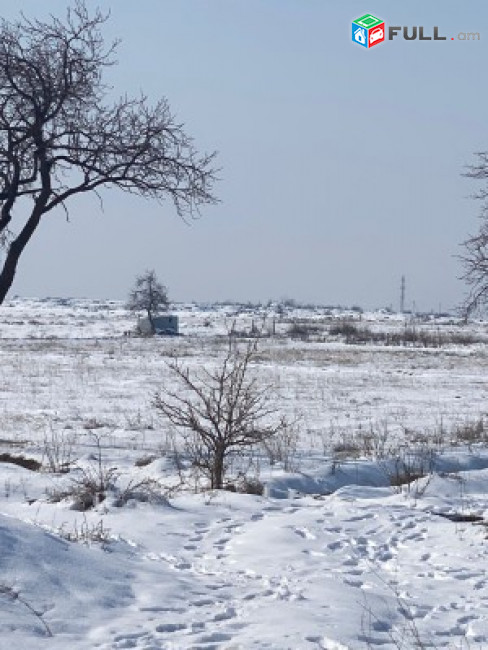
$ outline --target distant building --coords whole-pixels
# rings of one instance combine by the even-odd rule
[[[154,316],[153,321],[156,335],[179,335],[179,327],[178,316],[174,315],[166,314],[159,316]],[[146,317],[138,320],[138,331],[143,335],[150,335],[152,332],[151,324],[148,317]]]

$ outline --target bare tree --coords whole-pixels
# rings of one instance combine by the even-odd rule
[[[469,287],[469,291],[462,306],[463,313],[467,316],[476,309],[484,306],[488,301],[488,224],[483,222],[477,234],[468,238],[463,244],[465,251],[464,255],[460,256],[463,265],[464,271],[462,278]]]
[[[185,437],[192,463],[206,475],[212,489],[221,489],[224,484],[228,457],[232,452],[238,453],[264,442],[284,429],[288,425],[283,417],[277,417],[277,410],[270,405],[270,386],[259,384],[255,376],[251,376],[251,364],[257,353],[257,342],[249,343],[244,351],[234,346],[229,336],[229,346],[221,365],[213,371],[203,369],[198,373],[180,365],[177,359],[168,365],[178,384],[175,389],[166,389],[155,396],[153,404]]]
[[[77,0],[64,21],[52,16],[44,22],[23,17],[15,22],[0,21],[0,243],[6,249],[0,275],[0,305],[4,299],[13,281],[20,256],[46,213],[58,207],[67,208],[66,203],[72,196],[110,186],[148,198],[159,200],[170,197],[180,215],[192,215],[201,204],[216,202],[211,189],[216,174],[211,164],[215,154],[199,155],[181,125],[171,113],[166,98],[151,106],[144,95],[134,99],[124,96],[113,103],[108,100],[109,88],[103,81],[103,72],[114,63],[115,43],[105,46],[100,30],[107,18],[98,10],[90,15],[83,0]]]
[[[466,317],[474,310],[488,304],[488,187],[484,187],[473,197],[482,201],[481,222],[478,232],[463,242],[464,254],[459,256],[464,270],[462,277],[470,289],[462,307]],[[465,176],[472,179],[484,181],[488,180],[488,152],[481,152],[477,154],[477,163],[469,166]]]
[[[151,328],[152,333],[155,333],[154,315],[159,311],[167,310],[169,304],[167,291],[166,287],[159,282],[157,278],[154,270],[148,270],[142,275],[137,277],[134,289],[130,292],[127,308],[133,312],[144,311],[147,315]]]

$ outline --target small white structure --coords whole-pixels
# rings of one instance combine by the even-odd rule
[[[154,328],[157,335],[179,335],[179,329],[178,316],[169,314],[153,317]],[[149,318],[146,317],[138,320],[138,330],[141,335],[152,335],[152,330]]]

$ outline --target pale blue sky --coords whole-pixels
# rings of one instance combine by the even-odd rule
[[[106,38],[122,37],[117,66],[110,73],[116,92],[135,94],[142,88],[152,99],[164,95],[201,150],[218,149],[222,180],[215,189],[222,203],[203,209],[201,219],[189,226],[179,220],[170,202],[162,206],[115,191],[104,194],[104,214],[95,200],[74,199],[68,224],[62,212],[48,216],[35,240],[26,248],[11,295],[60,295],[125,298],[136,274],[153,267],[175,300],[264,300],[285,297],[322,303],[360,304],[365,307],[398,306],[401,274],[407,279],[407,304],[422,310],[454,307],[465,291],[459,280],[458,245],[477,225],[478,205],[466,198],[476,187],[459,175],[476,150],[488,148],[488,95],[486,77],[488,46],[488,8],[486,0],[411,0],[407,1],[255,0],[102,0],[88,3],[112,10]],[[423,25],[428,35],[437,24],[446,42],[406,42],[400,37],[367,50],[351,42],[351,20],[370,12],[392,25]],[[36,0],[0,1],[2,16],[11,17],[21,8],[27,15],[41,15],[48,10]],[[461,31],[480,32],[480,42],[449,40]],[[50,0],[49,11],[64,12],[66,0]]]

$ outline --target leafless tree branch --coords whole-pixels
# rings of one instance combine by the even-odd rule
[[[462,309],[466,317],[475,310],[484,306],[488,303],[488,188],[483,188],[472,197],[482,202],[480,218],[481,222],[477,233],[469,237],[462,244],[464,254],[458,255],[464,271],[461,277],[468,286],[468,293],[462,305]],[[477,152],[477,162],[469,167],[464,176],[477,180],[483,181],[488,179],[488,152]]]
[[[145,95],[135,98],[124,96],[114,103],[108,100],[108,89],[102,78],[105,68],[114,65],[117,42],[105,45],[101,30],[108,17],[97,10],[91,15],[83,0],[76,0],[63,21],[52,16],[45,21],[31,20],[23,16],[16,22],[0,21],[0,236],[19,219],[24,224],[6,246],[6,258],[0,274],[0,303],[3,301],[13,281],[20,256],[44,215],[60,205],[66,210],[68,199],[81,193],[96,191],[103,187],[112,186],[134,194],[159,201],[170,198],[180,216],[194,215],[202,204],[216,202],[212,189],[216,176],[214,165],[215,153],[199,154],[181,124],[171,112],[167,100],[163,98],[151,107]]]

